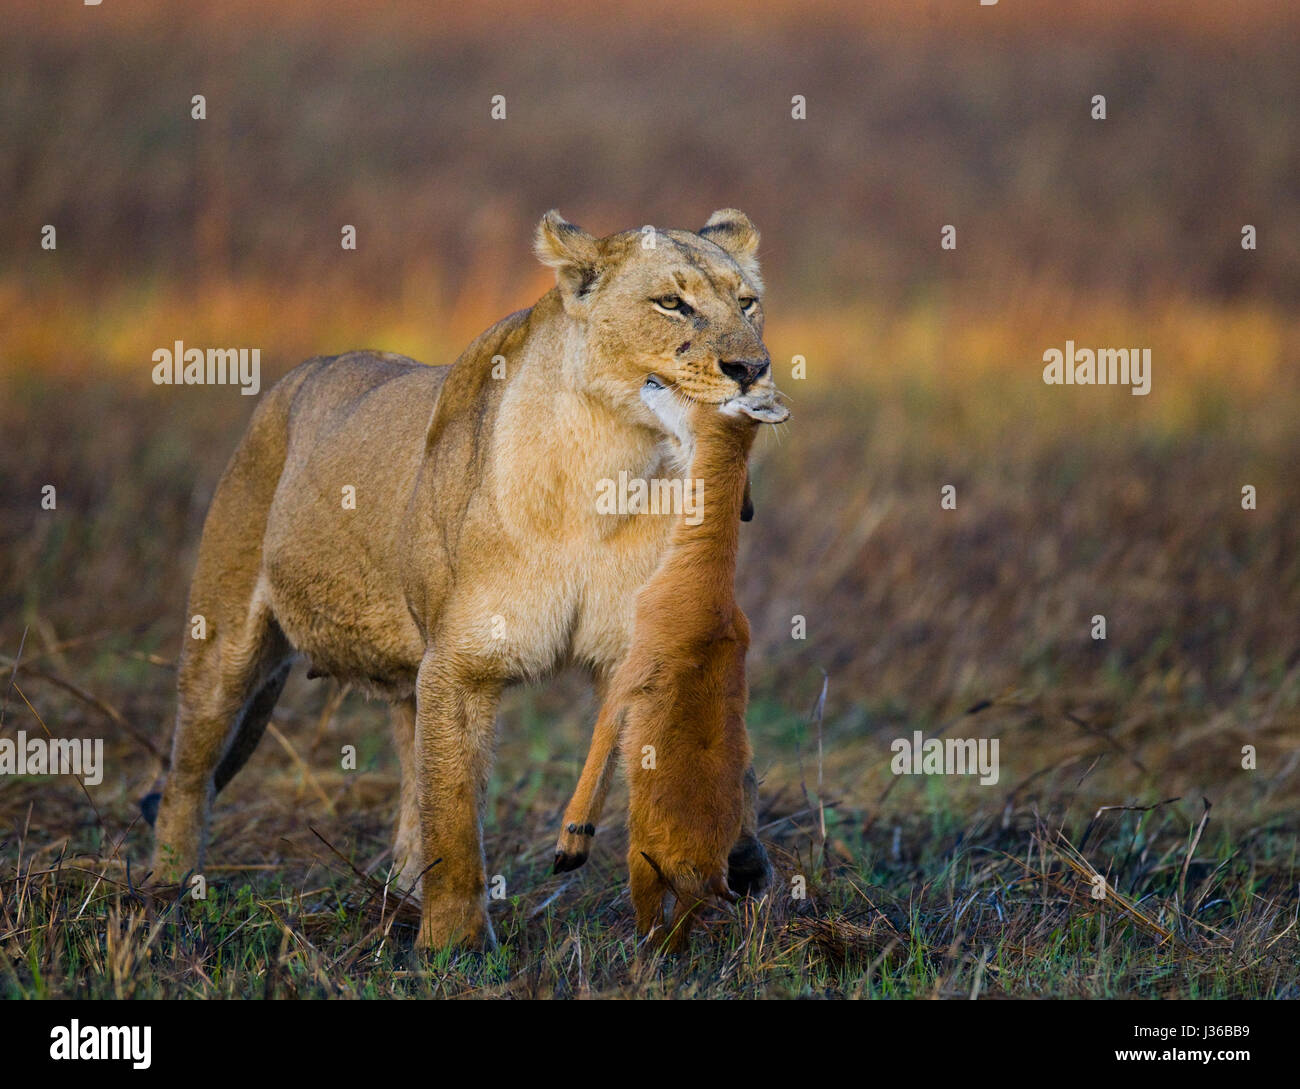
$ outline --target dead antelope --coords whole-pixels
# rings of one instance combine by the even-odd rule
[[[666,941],[672,951],[684,948],[697,911],[710,895],[735,900],[727,875],[733,845],[750,841],[761,856],[753,825],[751,754],[745,724],[747,690],[745,666],[750,627],[734,596],[734,576],[748,455],[759,421],[776,423],[789,415],[782,406],[684,404],[652,377],[642,394],[664,419],[688,433],[694,449],[687,478],[704,490],[694,518],[680,512],[659,568],[637,594],[630,650],[611,681],[580,782],[565,816],[566,834],[594,832],[608,782],[608,758],[620,744],[630,788],[628,869],[639,934],[646,935],[663,923],[668,893],[675,903]],[[567,868],[562,835],[556,869]]]

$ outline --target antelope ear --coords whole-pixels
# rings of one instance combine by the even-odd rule
[[[752,500],[751,493],[750,480],[747,473],[740,516],[742,522],[748,522],[752,520],[754,515],[754,506]]]
[[[579,227],[565,220],[556,209],[552,209],[544,215],[538,225],[534,247],[536,255],[542,264],[555,269],[557,282],[566,310],[577,317],[584,313],[588,296],[600,273],[600,250],[597,240]]]
[[[730,255],[750,278],[757,289],[762,290],[762,282],[756,255],[760,237],[759,231],[748,217],[738,209],[728,208],[715,211],[698,234],[719,246]]]

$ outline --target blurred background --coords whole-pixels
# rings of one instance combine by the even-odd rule
[[[531,255],[533,224],[551,206],[599,235],[644,224],[698,228],[715,207],[739,206],[761,227],[769,347],[795,415],[756,450],[757,519],[745,529],[739,593],[753,623],[751,723],[767,796],[796,808],[816,774],[815,698],[828,677],[822,736],[824,791],[843,821],[935,806],[1067,808],[1185,798],[1184,818],[1207,796],[1230,826],[1293,819],[1300,755],[1299,549],[1300,162],[1297,12],[1294,3],[873,2],[693,4],[672,0],[633,10],[592,3],[316,5],[296,0],[81,5],[9,0],[0,52],[0,653],[44,672],[8,694],[5,727],[112,737],[113,763],[97,797],[122,828],[154,764],[143,738],[169,738],[185,596],[206,504],[255,402],[234,388],[154,387],[151,352],[172,344],[261,347],[264,387],[305,357],[369,346],[447,363],[490,322],[535,300],[551,282]],[[547,768],[539,803],[558,811],[584,752],[591,710],[569,677],[507,701],[496,798]],[[359,742],[370,786],[317,769],[383,841],[395,772],[380,708],[296,677],[276,716],[286,736]],[[953,734],[1001,738],[1000,785],[906,781],[886,799],[891,739],[954,724]],[[1153,391],[1044,385],[1041,353],[1070,339],[1082,346],[1150,346]],[[15,816],[37,802],[35,824],[75,836],[86,801],[74,786],[33,782],[7,788]],[[271,741],[233,790],[252,803],[259,777],[295,766]],[[1241,771],[1244,744],[1258,746],[1258,771]],[[57,511],[41,510],[43,485],[57,486]],[[939,509],[945,484],[957,486],[957,510]],[[940,249],[943,225],[957,227],[957,250]],[[356,226],[357,250],[340,248],[342,225]],[[791,119],[791,96],[806,96],[807,120]],[[1258,249],[1242,250],[1242,225],[1257,227]],[[1107,617],[1107,640],[1089,637],[1094,614]],[[507,119],[490,119],[492,95],[505,95]],[[57,250],[40,248],[43,225],[57,227]],[[206,120],[190,118],[194,94],[206,96]],[[1241,508],[1245,484],[1258,489],[1258,509]],[[1091,118],[1094,94],[1106,96],[1106,120]]]

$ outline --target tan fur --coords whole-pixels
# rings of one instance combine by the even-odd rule
[[[158,813],[154,865],[157,878],[175,880],[201,865],[212,799],[257,745],[295,652],[314,668],[392,701],[403,775],[396,858],[404,889],[423,875],[421,946],[491,942],[479,816],[490,768],[496,706],[502,687],[575,662],[598,679],[611,673],[626,651],[635,590],[652,574],[672,525],[670,515],[601,515],[595,507],[598,482],[625,472],[644,479],[681,471],[683,443],[638,396],[647,374],[660,373],[690,399],[719,404],[741,393],[736,364],[765,365],[761,303],[744,315],[737,299],[761,294],[753,258],[758,234],[741,213],[725,209],[700,233],[661,230],[648,250],[639,230],[596,239],[549,212],[538,228],[538,255],[556,270],[557,286],[530,309],[509,316],[481,335],[451,367],[426,367],[399,356],[370,352],[309,360],[265,395],[215,492],[203,533],[187,614],[206,617],[207,639],[184,641],[171,765]],[[648,300],[673,292],[692,302],[695,315],[665,314]],[[753,382],[749,397],[774,395],[770,372]],[[343,508],[344,486],[355,488],[356,509]],[[505,358],[505,378],[492,377],[497,355]]]
[[[748,621],[733,597],[739,521],[746,478],[745,462],[758,423],[710,405],[693,405],[687,413],[695,445],[689,476],[704,483],[703,519],[696,526],[679,517],[659,568],[637,595],[631,646],[612,680],[596,726],[593,749],[620,736],[629,785],[629,872],[638,933],[648,935],[663,922],[665,896],[671,893],[676,904],[666,938],[670,950],[684,948],[698,907],[711,895],[734,899],[727,880],[729,853],[741,836],[748,805],[752,811],[750,749],[745,726]],[[581,784],[570,809],[586,823],[597,821],[604,792],[585,794]]]

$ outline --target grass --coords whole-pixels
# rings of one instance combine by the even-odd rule
[[[824,851],[812,814],[765,815],[779,877],[772,895],[710,920],[690,959],[672,960],[636,947],[616,844],[607,842],[578,875],[549,875],[550,807],[523,807],[498,797],[488,856],[506,877],[506,896],[491,906],[501,948],[489,954],[412,955],[415,911],[385,896],[380,878],[358,872],[368,855],[382,859],[386,830],[369,809],[353,807],[355,790],[326,783],[338,811],[295,825],[291,763],[279,761],[271,781],[285,796],[239,819],[238,843],[260,834],[275,842],[273,863],[214,866],[206,902],[135,892],[123,867],[102,864],[115,851],[104,841],[95,861],[73,853],[79,837],[37,846],[20,836],[18,874],[5,888],[0,993],[23,998],[551,997],[1156,998],[1296,998],[1295,838],[1264,827],[1235,840],[1223,834],[1189,852],[1192,806],[1172,805],[1100,815],[961,814],[937,797],[881,823],[848,806],[831,809]],[[1107,899],[1091,898],[1093,872],[1107,877]],[[796,874],[806,881],[806,899],[789,896]],[[557,797],[563,781],[548,781],[545,788]]]
[[[187,905],[141,888],[150,841],[134,803],[149,788],[174,706],[174,653],[192,555],[209,492],[249,407],[236,391],[161,391],[128,376],[113,380],[20,372],[0,421],[26,438],[7,450],[1,668],[22,657],[5,698],[3,731],[106,738],[107,778],[85,792],[70,778],[7,778],[0,793],[0,991],[14,996],[423,996],[1298,997],[1296,784],[1300,667],[1293,636],[1300,595],[1295,482],[1285,468],[1300,461],[1293,382],[1282,364],[1296,334],[1282,318],[1257,318],[1250,366],[1226,383],[1205,364],[1220,340],[1168,344],[1151,397],[1045,388],[1008,329],[958,371],[942,373],[955,322],[903,313],[873,325],[874,348],[907,364],[869,376],[851,365],[856,315],[771,332],[827,364],[793,391],[795,419],[757,452],[755,522],[745,529],[737,588],[752,624],[750,729],[763,782],[763,823],[780,876],[768,899],[713,918],[685,960],[663,960],[635,947],[617,822],[577,875],[550,876],[551,845],[595,712],[573,676],[508,696],[486,822],[489,873],[504,878],[504,899],[492,903],[498,953],[413,959],[410,916],[382,894],[397,775],[382,708],[295,675],[258,754],[218,801],[207,902]],[[999,739],[999,783],[892,775],[890,741],[913,733]],[[1222,328],[1191,305],[1173,328]],[[957,483],[958,510],[939,509],[939,486]],[[1258,510],[1240,509],[1243,480],[1259,487]],[[35,500],[48,480],[60,488],[56,512]],[[1106,642],[1089,638],[1092,614],[1108,616]],[[808,715],[826,672],[824,722]],[[339,768],[345,744],[357,746],[357,771]],[[1096,873],[1109,883],[1104,901],[1091,896]]]

